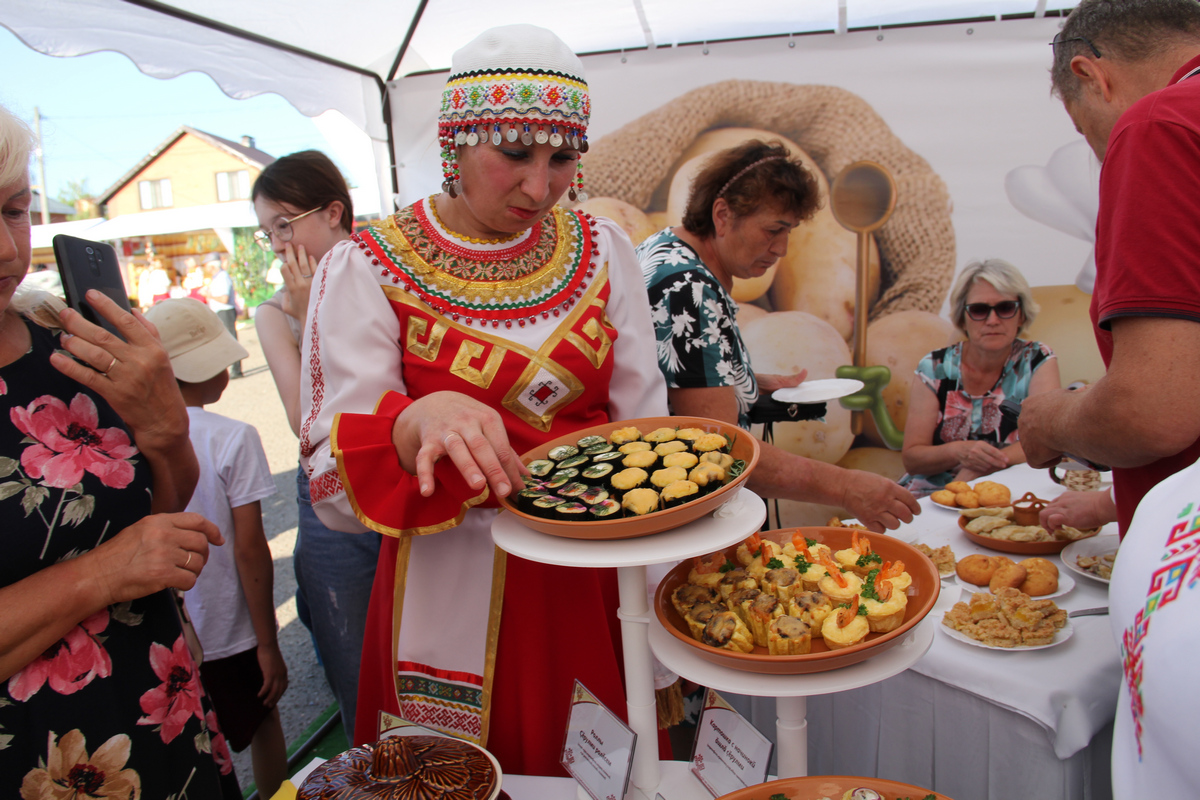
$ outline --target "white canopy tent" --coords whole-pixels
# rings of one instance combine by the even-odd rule
[[[593,0],[568,4],[557,0],[527,0],[519,6],[463,0],[361,0],[345,5],[312,0],[173,0],[6,0],[0,7],[0,22],[35,50],[58,57],[113,50],[128,56],[145,74],[166,79],[192,70],[207,73],[230,97],[243,98],[266,92],[278,93],[309,117],[336,110],[370,138],[384,208],[390,207],[398,142],[393,139],[387,85],[414,73],[447,69],[455,49],[488,27],[523,20],[552,28],[579,53],[643,50],[722,40],[824,33],[835,36],[849,31],[959,21],[1039,17],[1075,6],[1073,0],[742,0],[733,6],[723,0]]]

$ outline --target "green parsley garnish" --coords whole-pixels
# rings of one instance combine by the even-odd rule
[[[724,573],[731,571],[737,568],[733,562],[726,560],[719,568],[719,572]]]
[[[779,569],[785,567],[784,563],[779,558],[773,557],[767,562],[766,567],[769,569]]]
[[[788,800],[787,796],[782,793],[777,793],[770,796],[769,800]]]
[[[795,567],[799,573],[806,573],[812,564],[805,558],[801,555],[798,554],[795,558]]]
[[[860,604],[857,613],[858,616],[868,616],[868,608],[864,604]]]
[[[814,547],[819,543],[814,539],[805,537],[807,538],[805,540],[808,547]]]
[[[855,563],[859,567],[865,567],[871,563],[883,563],[881,558],[875,551],[867,554],[859,556]]]
[[[879,597],[876,590],[876,581],[877,577],[880,572],[880,568],[873,568],[867,575],[860,593],[862,597],[882,602]]]

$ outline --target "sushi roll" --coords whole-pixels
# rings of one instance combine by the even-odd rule
[[[559,470],[550,475],[544,483],[544,488],[551,492],[555,491],[568,483],[575,481],[579,474],[579,471],[575,469],[568,469],[564,470]]]
[[[618,496],[622,496],[627,492],[648,486],[649,473],[639,468],[629,468],[615,474],[610,478],[610,485]]]
[[[673,453],[684,452],[688,451],[688,443],[678,440],[673,440],[656,445],[652,450],[661,457],[665,457]]]
[[[596,454],[591,457],[594,464],[599,463],[617,463],[627,455],[616,450]]]
[[[622,466],[626,468],[634,467],[649,470],[655,467],[659,460],[659,456],[651,451],[634,452],[626,456],[621,462]]]
[[[660,499],[658,493],[652,489],[638,488],[627,492],[623,495],[621,504],[626,516],[641,516],[658,511]]]
[[[519,510],[532,515],[536,514],[534,507],[534,501],[541,497],[547,496],[548,492],[543,489],[528,488],[517,493],[517,507]]]
[[[579,521],[588,519],[588,507],[582,503],[576,502],[565,502],[555,507],[554,512],[554,518],[560,521]]]
[[[644,441],[649,442],[653,445],[658,444],[676,439],[676,431],[672,428],[663,427],[646,434],[642,437]]]
[[[687,474],[686,470],[680,467],[673,467],[656,470],[652,473],[650,479],[652,487],[660,491],[675,482],[686,480]]]
[[[612,444],[606,442],[602,442],[587,447],[582,450],[582,454],[587,455],[593,458],[598,455],[616,450]]]
[[[671,508],[688,502],[699,497],[699,487],[694,483],[688,480],[676,480],[662,489],[661,495],[664,508]]]
[[[589,507],[594,506],[610,497],[609,491],[605,488],[601,486],[591,486],[576,499]]]
[[[548,458],[556,462],[560,462],[564,460],[579,455],[579,448],[572,445],[561,445],[551,449],[548,453]]]
[[[596,435],[592,435],[581,438],[577,442],[577,446],[581,451],[585,451],[590,448],[597,445],[607,445],[608,443],[604,437]]]
[[[652,445],[650,443],[638,440],[617,446],[617,451],[625,455],[637,452],[648,451],[652,449]]]
[[[557,489],[556,494],[561,497],[568,500],[575,500],[590,488],[589,484],[579,481],[573,481],[562,486]]]
[[[615,430],[610,435],[609,440],[614,446],[619,447],[627,443],[634,442],[641,440],[642,436],[641,432],[635,427],[627,427]]]
[[[727,452],[731,445],[727,437],[722,434],[710,433],[697,438],[692,445],[694,453],[701,454],[712,452]]]
[[[691,443],[707,432],[702,429],[698,428],[680,428],[675,433],[676,439],[684,442],[690,447]]]
[[[681,467],[686,470],[690,470],[696,466],[699,460],[697,456],[689,452],[677,452],[662,457],[662,463],[663,467]]]
[[[569,457],[557,463],[559,469],[581,469],[590,462],[590,457],[580,454],[575,456]]]
[[[554,461],[547,459],[538,459],[530,462],[527,467],[532,476],[536,478],[545,478],[552,474],[556,469],[556,465]]]
[[[717,465],[701,461],[688,475],[688,479],[698,486],[702,494],[707,494],[719,488],[724,484],[725,472]]]
[[[554,495],[545,495],[534,500],[532,506],[534,515],[545,518],[554,518],[554,511],[556,507],[566,502],[563,498],[558,497]]]
[[[727,472],[734,463],[735,459],[727,453],[716,451],[709,451],[700,456],[700,461],[715,464]]]
[[[615,466],[611,463],[594,463],[582,469],[581,478],[583,482],[591,486],[602,486],[606,485],[609,479],[616,471]]]
[[[612,519],[620,519],[622,510],[620,503],[610,498],[598,502],[590,507],[589,513],[593,519],[598,521]]]

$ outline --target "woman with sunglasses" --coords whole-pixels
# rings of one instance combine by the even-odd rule
[[[1027,397],[1061,387],[1057,360],[1047,345],[1017,338],[1019,334],[1032,323],[1039,309],[1022,274],[1011,263],[998,259],[971,262],[961,272],[951,293],[951,319],[967,339],[926,355],[919,364],[910,389],[910,405],[905,431],[903,458],[908,473],[900,481],[919,497],[928,494],[955,480],[971,481],[1026,460],[1017,437],[1017,415],[1000,407],[1006,399],[1020,403]]]
[[[339,242],[349,239],[353,229],[353,207],[346,181],[331,160],[321,152],[310,149],[279,158],[261,172],[250,193],[260,225],[256,241],[279,257],[285,286],[256,310],[257,334],[294,434],[300,436],[301,336],[306,318],[312,277],[320,260]],[[297,585],[297,607],[301,621],[311,632],[329,684],[338,703],[346,732],[354,731],[361,650],[371,589],[380,547],[380,534],[372,532],[354,535],[328,529],[312,510],[307,474],[301,469],[297,475],[298,531],[293,561]]]

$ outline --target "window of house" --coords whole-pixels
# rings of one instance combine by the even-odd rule
[[[172,207],[173,203],[171,191],[170,179],[165,178],[157,180],[143,181],[138,182],[141,206],[143,210]]]
[[[218,201],[222,202],[233,200],[248,199],[250,194],[250,178],[248,169],[229,172],[216,172]]]

